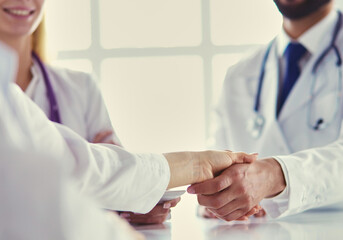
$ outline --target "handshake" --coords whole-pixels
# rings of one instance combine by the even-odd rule
[[[192,184],[188,188],[188,193],[193,194],[197,194],[198,201],[204,211],[203,217],[217,217],[227,221],[236,220],[247,220],[249,216],[263,213],[258,203],[264,198],[274,196],[283,191],[286,185],[281,167],[275,159],[271,158],[257,160],[258,154],[247,154],[242,152],[220,151],[205,151],[201,152],[183,152],[165,153],[164,155],[169,165],[170,171],[170,181],[167,189]],[[123,212],[119,214],[131,223],[146,224],[153,224],[162,223],[167,218],[171,207],[175,207],[180,200],[179,198],[156,205],[148,214],[140,214],[129,212]]]
[[[171,178],[169,187],[174,187],[188,184],[192,185],[186,190],[191,194],[197,194],[199,204],[206,207],[207,217],[214,216],[228,221],[235,220],[247,220],[249,216],[259,213],[261,209],[259,202],[265,198],[275,196],[284,190],[286,184],[281,167],[275,159],[269,158],[257,160],[258,154],[248,154],[241,152],[221,151],[189,152],[193,157],[186,157],[182,159],[192,159],[188,164],[196,164],[191,167],[186,165],[181,170],[178,165],[182,163],[178,162],[181,158],[174,158],[172,152],[171,155],[165,154],[171,169]],[[185,170],[191,170],[192,168],[193,172],[186,174]],[[174,170],[179,171],[174,174]]]

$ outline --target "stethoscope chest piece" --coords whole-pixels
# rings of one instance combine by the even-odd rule
[[[246,129],[251,135],[254,139],[258,139],[260,137],[263,130],[265,124],[265,120],[263,116],[260,114],[256,112],[254,117],[248,120],[247,123]]]

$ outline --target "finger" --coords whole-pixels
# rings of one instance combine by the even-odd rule
[[[120,212],[119,215],[121,217],[127,219],[125,218],[130,218],[133,213],[131,212]]]
[[[222,191],[215,194],[209,195],[197,195],[198,203],[202,206],[209,207],[207,208],[214,209],[219,209],[225,206],[231,202],[236,198],[236,196],[233,192],[232,189],[228,188],[228,189]]]
[[[247,221],[249,218],[247,216],[243,216],[237,219],[235,220],[238,221]]]
[[[199,205],[198,204],[197,211],[197,216],[207,218],[217,218],[216,215],[209,211],[206,207]]]
[[[107,133],[107,131],[105,132],[101,132],[97,134],[96,135],[93,140],[92,142],[95,143],[99,143]]]
[[[231,185],[233,181],[229,174],[230,172],[230,168],[228,168],[220,175],[214,178],[201,183],[198,183],[194,184],[187,188],[187,192],[191,194],[205,194],[207,195],[214,194],[223,190],[227,188]]]
[[[259,212],[260,210],[261,209],[257,206],[255,206],[255,207],[251,209],[248,213],[244,214],[248,217],[249,217]]]
[[[255,207],[252,209],[243,216],[237,219],[237,220],[242,221],[248,220],[249,217],[259,212],[259,210]]]
[[[147,215],[152,216],[157,215],[161,215],[166,214],[168,213],[170,208],[166,208],[165,209],[164,204],[159,204],[155,206],[151,211],[146,214],[143,215]]]
[[[208,210],[210,209],[206,208],[205,209],[203,215],[205,218],[212,218],[216,219],[217,218],[215,214]]]
[[[107,137],[111,135],[112,135],[113,132],[109,130],[110,131],[104,131],[99,133],[94,137],[93,142],[94,143],[100,143]]]
[[[104,140],[113,134],[113,131],[109,130],[108,131],[104,131],[99,133],[94,137],[93,142],[94,143],[103,143]]]
[[[234,212],[238,210],[242,211],[243,209],[239,199],[234,199],[234,200],[230,202],[224,206],[218,209],[212,208],[207,208],[212,212],[219,218],[226,220],[225,217],[228,216]],[[239,218],[245,215],[245,214],[250,210],[248,209],[240,215],[235,218],[234,220]]]
[[[169,209],[166,211],[155,213],[150,212],[146,214],[145,214],[132,213],[125,215],[124,219],[131,223],[142,224],[156,224],[164,222],[168,217],[170,214],[170,209]]]
[[[267,214],[266,213],[264,209],[262,209],[259,211],[255,214],[254,213],[254,217],[263,217]]]
[[[234,165],[234,163],[251,163],[257,159],[258,155],[258,153],[246,154],[248,153],[240,152],[227,152],[232,160]]]
[[[226,221],[230,221],[243,219],[244,220],[248,220],[248,216],[247,218],[246,213],[247,213],[245,209],[237,209],[235,210],[229,214],[225,216],[219,217],[222,219]]]
[[[174,207],[180,202],[181,198],[182,197],[178,197],[178,198],[168,201],[164,202],[163,204],[163,208],[166,208],[164,209],[168,208],[168,209],[172,207]]]

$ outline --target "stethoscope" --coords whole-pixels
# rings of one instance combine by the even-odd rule
[[[338,112],[340,103],[342,84],[341,80],[342,78],[342,68],[341,70],[342,61],[341,56],[337,47],[335,43],[342,24],[342,13],[338,10],[338,19],[335,26],[333,35],[330,44],[323,52],[318,58],[314,64],[311,72],[313,77],[312,83],[310,91],[310,104],[308,112],[307,120],[309,128],[317,131],[322,130],[328,127],[334,120]],[[330,120],[326,122],[323,118],[319,118],[313,125],[310,121],[314,96],[314,91],[317,79],[316,74],[319,66],[331,50],[335,52],[337,59],[336,66],[338,67],[339,75],[338,79],[337,96],[336,108]],[[255,116],[254,118],[249,120],[247,126],[247,131],[250,132],[251,136],[256,139],[260,137],[264,127],[265,123],[265,119],[263,115],[259,112],[261,95],[263,82],[264,81],[265,69],[269,54],[273,45],[275,40],[273,40],[269,45],[263,58],[261,69],[259,77],[259,81],[257,91],[254,108]]]
[[[55,94],[52,87],[49,76],[47,72],[46,68],[43,63],[40,59],[36,53],[32,52],[32,55],[35,60],[38,64],[43,76],[47,91],[47,96],[49,101],[50,111],[49,119],[54,122],[59,123],[61,123],[60,117],[57,100],[56,99]]]

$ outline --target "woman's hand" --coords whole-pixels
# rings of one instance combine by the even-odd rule
[[[225,169],[229,167],[234,164],[241,163],[251,163],[257,159],[257,153],[249,154],[241,152],[221,151],[210,151],[194,152],[183,152],[165,153],[164,155],[168,162],[170,170],[170,180],[168,188],[172,188],[201,182],[211,179]]]
[[[116,145],[121,147],[121,144],[114,141],[112,135],[115,133],[111,130],[106,130],[108,131],[103,131],[98,133],[94,138],[92,142],[93,143],[103,143]]]
[[[167,220],[168,216],[170,213],[170,208],[175,207],[181,199],[180,196],[179,198],[164,202],[164,203],[156,205],[149,213],[145,214],[141,214],[130,212],[121,212],[119,215],[123,218],[127,220],[129,222],[133,224],[160,224]]]

